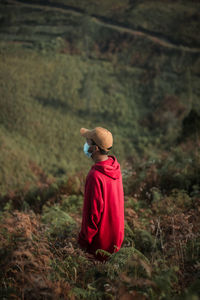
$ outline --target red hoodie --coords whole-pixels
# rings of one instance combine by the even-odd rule
[[[114,156],[108,156],[107,160],[99,162],[93,165],[87,177],[85,187],[84,201],[82,223],[81,231],[79,234],[79,242],[81,246],[91,253],[95,253],[96,249],[102,249],[112,253],[117,252],[120,248],[124,238],[124,197],[122,181],[122,177],[119,164]]]

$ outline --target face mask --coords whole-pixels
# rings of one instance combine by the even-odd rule
[[[83,150],[86,156],[91,157],[92,153],[88,152],[90,146],[89,146],[87,142],[84,144]]]

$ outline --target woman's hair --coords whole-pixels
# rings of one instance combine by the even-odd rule
[[[102,155],[108,155],[109,153],[110,152],[105,150],[101,148],[93,141],[95,140],[92,140],[92,145],[96,145],[99,149],[99,150]],[[113,147],[109,147],[111,148],[108,148],[108,150],[109,150]]]

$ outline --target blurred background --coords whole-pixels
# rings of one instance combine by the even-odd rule
[[[0,6],[0,195],[19,188],[30,188],[38,184],[64,180],[68,177],[79,172],[87,173],[92,162],[82,153],[84,139],[80,137],[80,127],[92,128],[99,126],[106,127],[113,133],[114,139],[113,154],[117,156],[125,175],[136,166],[148,167],[152,164],[161,170],[171,170],[168,177],[175,176],[171,187],[179,185],[183,188],[190,189],[198,184],[199,175],[200,89],[200,42],[199,38],[200,26],[200,1],[177,0],[173,1],[105,0],[75,0],[24,1],[2,0]]]

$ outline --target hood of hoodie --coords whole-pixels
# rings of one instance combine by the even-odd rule
[[[100,172],[112,178],[113,179],[118,179],[121,175],[120,165],[115,157],[109,155],[107,160],[99,162],[92,166],[92,169],[98,170]]]

